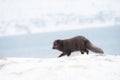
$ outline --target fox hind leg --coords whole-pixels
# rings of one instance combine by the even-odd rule
[[[89,52],[87,49],[86,49],[85,51],[87,54],[88,56]]]
[[[71,54],[71,52],[67,53],[67,56],[70,56]]]

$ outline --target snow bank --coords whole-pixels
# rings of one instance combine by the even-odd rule
[[[108,55],[104,56],[92,55],[83,55],[79,56],[74,56],[58,58],[42,58],[44,59],[38,58],[1,58],[0,61],[0,76],[1,80],[120,80],[120,56],[116,56]]]

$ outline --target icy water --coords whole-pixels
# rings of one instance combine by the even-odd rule
[[[118,55],[120,55],[120,26],[113,26],[111,27],[95,28],[88,29],[76,30],[62,31],[56,32],[42,33],[36,34],[32,34],[17,36],[0,37],[0,57],[41,57],[39,58],[46,57],[55,57],[59,55],[60,53],[59,51],[55,50],[52,49],[53,41],[57,39],[63,39],[70,38],[75,36],[82,35],[89,39],[92,43],[101,48],[104,50],[105,54]]]

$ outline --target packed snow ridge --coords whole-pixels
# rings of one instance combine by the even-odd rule
[[[60,58],[1,58],[0,61],[0,76],[1,80],[120,80],[120,56],[106,55],[101,55],[103,56],[97,55],[77,55],[79,56],[75,56],[65,57],[67,56]]]

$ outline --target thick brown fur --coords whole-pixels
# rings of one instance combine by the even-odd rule
[[[62,52],[64,52],[57,57],[61,57],[65,55],[70,56],[72,52],[76,51],[80,51],[82,55],[83,54],[84,54],[85,51],[88,55],[89,54],[89,50],[91,50],[93,52],[98,53],[102,53],[103,54],[104,53],[102,49],[95,46],[86,38],[83,36],[77,36],[69,39],[61,40],[55,40],[53,45],[53,49],[56,49]]]

